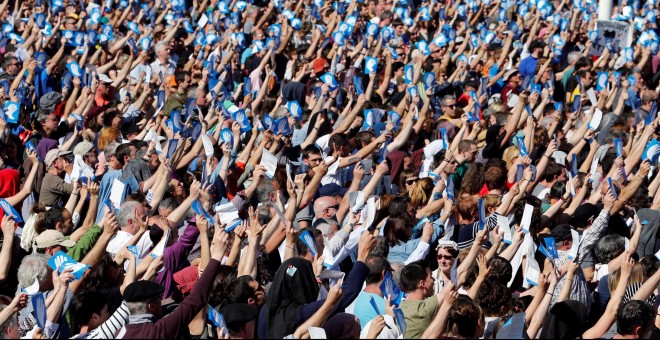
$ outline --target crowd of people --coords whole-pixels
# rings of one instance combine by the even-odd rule
[[[657,114],[660,58],[657,2],[626,1],[598,4],[593,0],[133,0],[1,0],[0,13],[0,338],[66,339],[173,338],[385,339],[396,338],[659,338],[660,230],[660,119]]]

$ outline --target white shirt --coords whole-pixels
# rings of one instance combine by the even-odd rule
[[[106,251],[114,257],[125,245],[133,236],[133,235],[127,232],[120,230],[110,241],[106,247]],[[138,241],[136,245],[138,248],[139,254],[138,258],[142,258],[150,251],[153,246],[153,242],[151,240],[148,232],[145,232],[142,236]]]
[[[169,59],[167,63],[168,64],[162,64],[158,59],[153,62],[150,65],[153,75],[158,76],[162,71],[163,76],[169,75],[173,75],[174,74],[176,69],[176,65],[173,60]],[[164,82],[167,80],[163,79],[162,81]]]

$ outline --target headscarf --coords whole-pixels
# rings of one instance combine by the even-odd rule
[[[304,305],[317,300],[319,290],[312,266],[311,262],[305,259],[298,257],[294,257],[284,262],[278,269],[274,276],[264,308],[266,309],[267,333],[267,338],[282,338],[294,332],[297,325],[299,311]]]
[[[559,302],[552,307],[546,318],[539,339],[574,339],[580,337],[588,328],[588,322],[587,318],[589,313],[585,304],[574,300]]]

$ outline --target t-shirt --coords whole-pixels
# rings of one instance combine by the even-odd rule
[[[434,295],[423,300],[405,300],[401,303],[400,307],[404,314],[407,328],[404,337],[405,339],[414,338],[420,338],[431,322],[440,305],[437,296]]]
[[[385,302],[384,298],[376,294],[361,291],[355,301],[353,314],[359,319],[361,329],[363,329],[367,323],[379,315],[382,315],[386,310]],[[370,301],[373,298],[378,308],[378,312],[374,309]]]

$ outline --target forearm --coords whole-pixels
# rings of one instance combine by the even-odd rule
[[[0,282],[4,282],[7,277],[8,270],[10,265],[12,261],[12,248],[13,244],[14,236],[13,234],[9,235],[6,234],[5,233],[1,251],[0,249]]]

